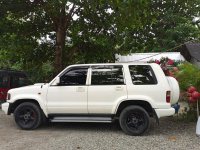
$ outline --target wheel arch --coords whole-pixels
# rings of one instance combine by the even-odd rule
[[[118,118],[123,109],[127,107],[128,106],[132,105],[136,105],[141,107],[145,109],[151,118],[152,116],[153,118],[154,112],[154,110],[151,104],[148,102],[144,100],[124,100],[126,101],[122,101],[118,106],[116,110],[116,113],[115,113]]]
[[[41,105],[37,100],[33,99],[25,98],[27,99],[19,99],[12,103],[10,103],[9,110],[8,109],[8,114],[14,113],[15,109],[21,104],[25,102],[30,102],[35,104],[38,105],[45,115],[46,117],[47,115],[46,111],[44,111],[42,106]]]

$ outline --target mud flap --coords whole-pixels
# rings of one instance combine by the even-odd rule
[[[158,126],[159,124],[159,119],[155,111],[155,109],[153,109],[153,116],[155,119]]]

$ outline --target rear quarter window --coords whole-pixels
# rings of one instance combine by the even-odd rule
[[[130,73],[132,81],[134,85],[152,85],[157,84],[157,80],[153,71],[151,67],[152,66],[146,65],[130,65],[129,68]]]

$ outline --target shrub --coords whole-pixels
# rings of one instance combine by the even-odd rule
[[[179,82],[179,87],[180,85],[181,90],[185,91],[191,86],[195,86],[199,92],[200,90],[200,72],[199,68],[192,64],[185,62],[187,63],[183,63],[178,66],[178,67],[180,71],[176,73],[176,76]]]

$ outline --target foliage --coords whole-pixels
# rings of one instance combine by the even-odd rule
[[[191,121],[196,121],[197,117],[196,118],[197,112],[197,105],[196,101],[198,101],[198,99],[195,101],[189,99],[192,97],[192,93],[188,93],[188,88],[191,86],[193,86],[197,88],[197,91],[200,91],[200,69],[196,66],[190,63],[186,62],[179,64],[178,66],[179,70],[175,75],[179,83],[180,88],[181,90],[181,94],[180,101],[187,102],[189,107],[189,110],[186,111],[185,114],[181,115],[180,118],[184,120]]]
[[[70,64],[77,63],[115,62],[114,54],[118,53],[123,54],[127,54],[132,52],[163,51],[186,41],[199,38],[199,30],[192,22],[193,16],[198,16],[200,0],[195,0],[191,1],[185,0],[158,0],[154,0],[150,1],[146,0],[134,1],[130,0],[124,1],[112,0],[108,1],[104,0],[96,0],[92,1],[88,0],[83,1],[63,0],[58,1],[52,0],[2,0],[0,4],[0,59],[1,57],[0,67],[9,67],[27,71],[34,74],[32,78],[35,81],[41,82],[45,79],[56,74],[61,69]],[[50,64],[50,72],[43,68],[43,64]],[[47,71],[50,75],[43,73]]]
[[[163,57],[159,60],[153,60],[153,59],[147,62],[150,63],[155,63],[159,64],[163,71],[166,76],[171,76],[176,78],[174,75],[178,72],[178,68],[177,67],[181,62],[182,61],[173,60],[167,57]]]
[[[179,116],[178,120],[185,122],[196,122],[197,121],[196,110],[195,108],[194,110],[194,108],[190,106],[190,110],[187,111],[187,112],[180,115]]]
[[[129,0],[125,1],[111,0],[113,1],[97,0],[91,1],[87,0],[83,1],[79,0],[75,1],[67,0],[56,1],[52,0],[47,1],[45,0],[2,0],[0,3],[1,14],[0,23],[0,34],[2,38],[0,38],[0,51],[7,50],[4,60],[9,60],[11,65],[20,64],[22,70],[28,70],[41,68],[43,64],[49,61],[54,67],[54,73],[58,72],[67,65],[74,63],[99,62],[107,62],[114,61],[114,54],[116,53],[115,46],[118,41],[117,40],[116,35],[122,33],[124,29],[129,27],[136,28],[140,27],[146,19],[145,19],[148,9],[147,10],[148,0],[134,1]],[[37,61],[39,57],[41,61]]]
[[[124,37],[123,44],[120,45],[120,51],[125,49],[130,52],[134,53],[135,52],[142,52],[163,51],[170,50],[170,49],[183,43],[194,39],[199,40],[200,36],[200,30],[195,25],[192,21],[195,16],[199,16],[200,5],[200,0],[194,0],[190,1],[186,0],[152,0],[149,6],[149,12],[150,10],[149,18],[153,18],[152,21],[145,23],[143,28],[136,28],[134,29],[128,28],[123,36]]]
[[[180,71],[176,74],[177,79],[178,77],[179,85],[181,89],[182,90],[186,91],[189,86],[195,86],[199,91],[200,89],[200,71],[198,67],[190,63],[186,63],[188,62],[181,64],[178,66]]]

